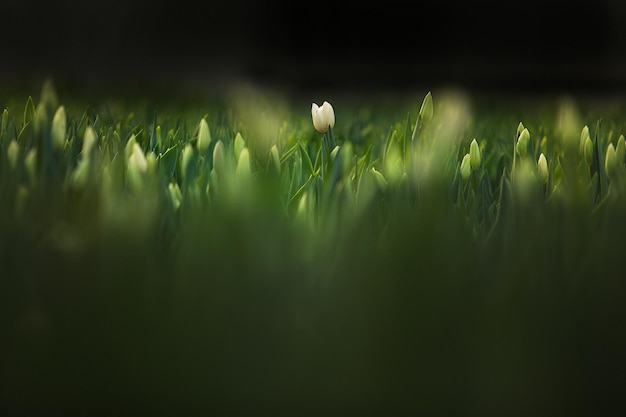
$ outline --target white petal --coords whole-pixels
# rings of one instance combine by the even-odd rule
[[[322,114],[321,119],[324,124],[324,132],[328,131],[329,126],[333,129],[335,122],[335,117],[334,110],[331,104],[325,101],[320,109],[320,113]]]
[[[314,126],[316,130],[322,133],[324,133],[323,126],[324,126],[322,122],[321,117],[320,107],[315,103],[313,103],[312,106],[312,119]]]

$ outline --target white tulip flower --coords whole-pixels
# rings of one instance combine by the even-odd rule
[[[324,133],[328,132],[329,128],[333,129],[335,122],[335,117],[334,110],[331,104],[326,101],[324,101],[321,107],[314,103],[312,105],[312,118],[315,129],[320,133]]]

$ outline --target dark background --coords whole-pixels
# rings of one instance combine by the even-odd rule
[[[305,94],[315,90],[367,91],[374,90],[401,91],[452,85],[480,91],[511,92],[590,92],[606,94],[620,94],[626,91],[626,8],[623,2],[606,0],[588,1],[426,1],[404,2],[393,0],[374,2],[341,1],[295,2],[255,2],[250,0],[176,1],[132,1],[112,0],[90,3],[79,0],[60,0],[53,2],[28,2],[3,4],[0,19],[3,34],[0,55],[0,76],[5,83],[13,85],[52,76],[60,83],[78,88],[116,86],[127,90],[182,85],[222,86],[241,79]]]

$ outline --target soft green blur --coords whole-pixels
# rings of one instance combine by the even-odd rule
[[[330,150],[310,121],[310,104],[246,87],[218,100],[187,106],[153,106],[147,101],[88,103],[81,97],[64,97],[46,83],[38,97],[7,97],[0,132],[0,405],[22,414],[94,414],[123,414],[316,415],[562,415],[583,414],[616,401],[624,366],[616,366],[626,346],[623,330],[625,277],[621,263],[626,225],[625,114],[620,106],[602,106],[569,98],[529,103],[470,97],[458,91],[424,92],[408,98],[359,100],[330,97],[338,120],[332,131],[338,147]]]

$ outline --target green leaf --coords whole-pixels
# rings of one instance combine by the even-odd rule
[[[33,102],[32,96],[29,96],[26,103],[24,111],[23,124],[25,126],[29,124],[34,118],[36,113],[36,108]]]
[[[177,145],[169,148],[163,153],[159,155],[158,160],[159,165],[168,178],[173,178],[175,172],[177,159],[178,147]]]

